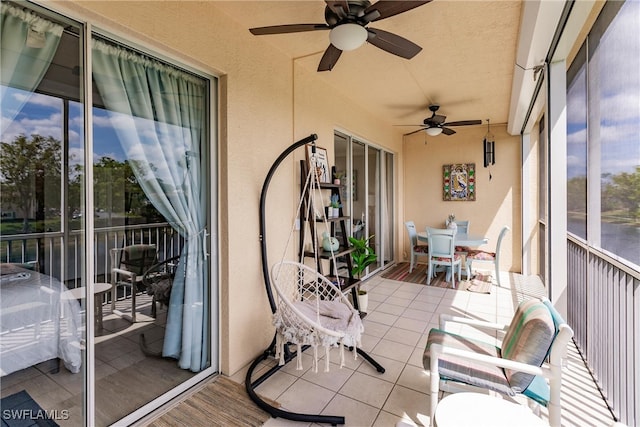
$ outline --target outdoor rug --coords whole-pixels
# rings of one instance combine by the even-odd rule
[[[411,273],[409,273],[410,262],[401,262],[387,270],[380,276],[383,278],[411,283],[422,284],[426,285],[426,280],[427,264],[417,264]],[[490,293],[492,283],[492,279],[490,274],[477,273],[471,280],[462,280],[460,284],[456,283],[458,289],[479,293]],[[451,288],[451,283],[445,280],[445,272],[439,272],[429,285],[430,286],[445,288]]]
[[[42,409],[36,401],[24,390],[9,396],[5,397],[0,400],[0,408],[2,408],[2,427],[16,427],[47,426],[54,427],[59,425],[50,418],[50,413]]]

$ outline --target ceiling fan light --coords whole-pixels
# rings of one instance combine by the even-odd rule
[[[426,133],[430,136],[437,136],[441,134],[442,132],[442,128],[438,127],[430,127],[426,129]]]
[[[359,47],[367,40],[368,34],[366,29],[360,25],[352,23],[347,23],[335,27],[331,30],[329,36],[331,44],[343,51],[348,51],[353,50]]]

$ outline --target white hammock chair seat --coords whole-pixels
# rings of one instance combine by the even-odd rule
[[[273,323],[276,329],[276,357],[281,365],[285,364],[284,356],[285,352],[284,348],[289,344],[297,345],[298,350],[307,345],[313,348],[314,356],[314,369],[317,373],[318,350],[321,346],[325,351],[325,372],[329,372],[330,356],[330,348],[338,346],[340,353],[340,367],[344,367],[344,347],[359,348],[364,327],[358,312],[338,287],[317,271],[304,264],[292,261],[282,261],[271,267],[272,284],[276,292],[276,301],[277,309],[273,316]],[[302,369],[302,358],[297,357],[297,369]],[[354,358],[358,357],[354,350]]]

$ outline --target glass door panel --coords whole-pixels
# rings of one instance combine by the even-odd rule
[[[86,393],[84,388],[87,363],[87,322],[85,264],[84,158],[84,126],[81,64],[83,48],[79,25],[39,9],[28,11],[3,2],[0,17],[3,26],[1,77],[1,128],[0,173],[2,177],[0,195],[1,279],[0,314],[0,396],[3,400],[3,420],[27,423],[46,413],[23,411],[24,407],[11,407],[13,401],[32,400],[59,425],[83,425]]]

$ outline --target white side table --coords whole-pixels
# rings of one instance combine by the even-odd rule
[[[500,398],[481,393],[463,392],[449,395],[442,399],[438,404],[435,415],[435,422],[438,427],[452,427],[469,426],[480,427],[484,426],[499,427],[543,427],[548,425],[545,421],[534,414],[525,406]]]
[[[102,296],[113,288],[110,283],[95,283],[93,287],[95,314],[95,322],[98,330],[102,330],[103,326],[103,321]],[[80,287],[65,291],[62,295],[62,298],[69,299],[75,299],[77,300],[84,299],[86,291],[86,287]]]

